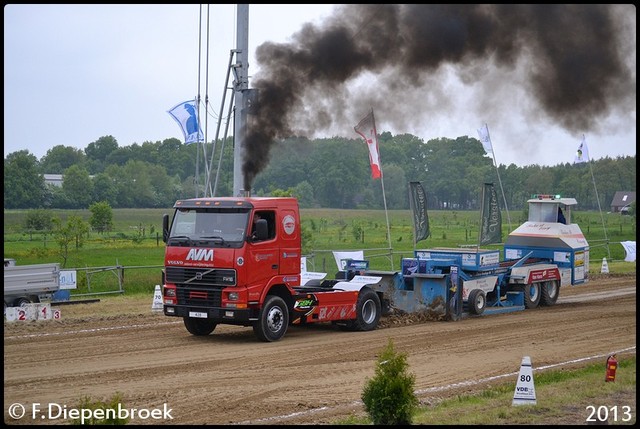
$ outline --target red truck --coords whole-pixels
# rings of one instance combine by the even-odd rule
[[[201,336],[210,334],[219,323],[251,327],[259,340],[269,342],[281,339],[285,334],[289,325],[322,322],[330,322],[348,330],[368,331],[376,328],[381,316],[381,294],[370,287],[381,279],[371,276],[356,276],[350,279],[312,280],[302,285],[301,280],[301,228],[298,204],[294,197],[240,197],[198,198],[179,200],[174,205],[175,210],[171,222],[167,213],[163,217],[163,240],[166,244],[163,278],[163,311],[166,316],[182,317],[186,328],[191,334]],[[253,218],[256,213],[260,215],[254,226]]]

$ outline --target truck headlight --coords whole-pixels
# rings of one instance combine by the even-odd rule
[[[228,300],[233,301],[237,301],[239,298],[239,294],[236,292],[230,292],[228,295]]]

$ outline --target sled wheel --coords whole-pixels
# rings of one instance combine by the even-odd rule
[[[472,314],[481,315],[484,311],[486,307],[486,297],[485,292],[480,289],[475,289],[470,292],[468,300],[468,304],[469,310]]]
[[[559,294],[559,288],[557,280],[551,280],[543,283],[541,290],[541,305],[547,306],[551,306],[555,304],[558,298]]]

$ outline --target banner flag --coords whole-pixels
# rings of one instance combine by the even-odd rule
[[[493,183],[485,183],[483,193],[480,245],[484,245],[494,243],[499,243],[503,240],[501,237],[502,233],[501,229],[502,225],[501,214],[496,191]]]
[[[585,136],[583,134],[582,140],[576,152],[576,154],[574,160],[574,164],[577,163],[581,163],[588,162],[589,160],[589,151],[586,142]]]
[[[415,242],[425,239],[430,235],[429,223],[427,211],[427,205],[426,194],[422,185],[420,182],[409,182],[410,192],[410,203],[413,216],[413,221]]]
[[[195,143],[197,142],[204,141],[204,136],[199,124],[196,104],[195,100],[191,100],[180,103],[167,112],[174,118],[181,128],[184,135],[185,144]]]
[[[364,138],[369,150],[369,154],[372,176],[374,180],[382,177],[378,143],[373,110],[371,112],[354,127],[354,130]]]
[[[487,124],[486,124],[481,127],[482,128],[477,129],[480,141],[481,142],[486,153],[492,155],[493,153],[492,144],[490,138]]]
[[[631,262],[636,261],[636,241],[622,241],[624,242],[620,242],[620,243],[623,247],[625,251],[625,257],[624,261]]]
[[[346,262],[348,259],[359,260],[364,260],[364,250],[358,251],[334,251],[332,252],[339,271],[340,270],[344,270],[346,266]]]

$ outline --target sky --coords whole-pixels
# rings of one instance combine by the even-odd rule
[[[635,46],[636,11],[628,4],[615,17],[626,19],[620,39],[624,43],[623,68],[601,69],[582,86],[573,85],[583,73],[574,69],[553,80],[540,46],[570,58],[553,31],[506,33],[510,20],[483,35],[470,33],[472,26],[444,26],[445,18],[419,22],[419,14],[412,14],[427,41],[416,45],[424,56],[417,58],[401,41],[410,40],[402,26],[396,31],[384,20],[395,15],[377,8],[366,29],[359,19],[378,5],[350,5],[344,10],[329,4],[289,5],[249,5],[249,88],[254,82],[275,83],[282,76],[293,100],[286,110],[266,109],[268,122],[278,115],[292,114],[284,127],[311,138],[338,136],[360,138],[352,128],[373,108],[378,132],[411,133],[423,139],[469,137],[479,138],[477,129],[487,123],[496,163],[508,165],[555,165],[573,161],[580,142],[585,137],[591,159],[636,155]],[[121,147],[173,138],[184,139],[181,129],[167,111],[179,103],[200,96],[209,98],[209,119],[201,118],[210,140],[215,134],[231,51],[236,47],[236,6],[231,4],[203,6],[202,13],[209,13],[209,25],[201,17],[199,4],[167,5],[48,5],[10,4],[4,6],[4,155],[26,149],[39,159],[58,144],[83,149],[103,136],[112,135]],[[340,23],[342,19],[355,27],[354,50],[347,50],[347,42],[332,47],[327,58],[320,49],[327,23]],[[592,58],[580,58],[581,70],[589,70],[585,63],[607,64],[611,48],[603,42],[601,50],[587,39]],[[301,56],[288,56],[282,53],[302,53],[320,72],[294,71]],[[356,44],[376,40],[377,46],[361,56]],[[610,36],[587,26],[588,32],[597,34],[596,45]],[[579,52],[581,34],[576,35],[572,52]],[[349,77],[336,76],[348,69]]]

